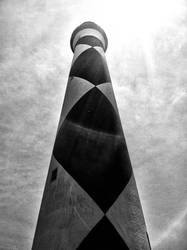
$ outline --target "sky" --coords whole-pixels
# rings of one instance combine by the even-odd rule
[[[183,0],[118,0],[114,1],[98,0],[50,0],[0,0],[0,147],[0,250],[30,250],[32,243],[42,196],[64,96],[73,53],[70,48],[70,39],[72,31],[84,21],[94,21],[104,29],[108,37],[109,43],[106,56],[121,119],[139,192],[148,231],[153,250],[187,250],[187,170],[186,166],[187,154],[187,16],[187,2]]]

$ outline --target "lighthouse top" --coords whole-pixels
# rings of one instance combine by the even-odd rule
[[[106,34],[102,28],[93,22],[88,21],[83,23],[74,30],[71,37],[70,43],[73,53],[77,44],[87,44],[93,46],[99,46],[103,47],[104,51],[106,51],[108,44],[108,40]]]

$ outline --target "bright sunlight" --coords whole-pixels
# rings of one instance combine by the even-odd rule
[[[184,0],[117,0],[113,1],[107,0],[96,0],[92,2],[85,0],[83,13],[79,13],[83,21],[87,20],[91,20],[96,22],[105,30],[108,35],[112,34],[113,39],[117,38],[119,43],[119,35],[121,41],[134,38],[143,39],[154,34],[163,28],[168,27],[174,23],[182,16],[185,10],[184,5]]]

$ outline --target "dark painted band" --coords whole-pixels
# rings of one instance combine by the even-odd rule
[[[84,29],[94,29],[100,32],[102,35],[105,41],[105,49],[104,49],[106,52],[108,45],[108,40],[106,34],[102,28],[93,22],[87,21],[89,22],[85,22],[83,23],[74,30],[71,37],[70,41],[70,45],[73,52],[74,52],[73,43],[75,37],[78,32]]]
[[[97,38],[93,36],[85,36],[81,38],[80,38],[76,44],[75,47],[79,44],[85,44],[89,45],[93,47],[96,46],[102,47],[104,50],[104,46],[101,41]]]

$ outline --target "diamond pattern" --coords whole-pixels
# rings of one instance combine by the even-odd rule
[[[91,129],[96,131],[101,132],[101,131],[109,134],[117,135],[122,133],[122,130],[120,121],[113,107],[106,97],[107,96],[103,95],[101,91],[96,88],[93,88],[89,91],[76,103],[68,114],[66,118],[69,121],[80,126]]]
[[[60,121],[59,128],[60,128],[65,118],[69,112],[79,99],[86,93],[91,89],[95,86],[94,85],[86,80],[78,77],[70,77],[68,83],[68,85],[66,89],[65,99],[63,104]]]
[[[54,160],[58,166],[62,166],[64,182],[69,179],[68,175],[72,178],[71,182],[73,185],[69,194],[72,197],[73,186],[80,185],[80,190],[84,190],[86,201],[90,198],[90,202],[94,208],[93,218],[89,219],[83,211],[84,204],[78,207],[68,203],[66,205],[72,207],[73,214],[68,218],[73,218],[72,228],[69,236],[66,239],[66,234],[59,228],[59,236],[56,236],[58,240],[51,240],[51,246],[43,241],[39,241],[42,247],[32,249],[46,250],[50,248],[59,249],[63,247],[70,250],[136,250],[150,250],[151,248],[148,235],[146,229],[139,199],[126,144],[112,87],[110,78],[104,54],[102,43],[96,37],[87,35],[79,39],[76,45],[75,54],[70,72],[70,76],[68,84],[59,127],[53,151]],[[67,192],[57,188],[55,202],[58,197],[58,204],[59,208],[62,206],[60,197]],[[43,237],[48,237],[48,231]],[[91,206],[89,209],[89,217],[91,210]],[[137,225],[136,229],[132,228]]]
[[[76,60],[72,66],[70,73],[70,76],[76,76],[87,80],[93,84],[96,85],[101,84],[105,82],[111,82],[107,66],[103,62],[101,59],[101,56],[98,51],[97,52],[94,48],[90,48],[83,52]]]
[[[99,85],[97,85],[97,87],[108,99],[113,106],[117,114],[118,114],[118,111],[116,102],[112,87],[112,85],[109,81],[108,83],[104,83]]]
[[[107,213],[116,201],[127,185],[132,175],[132,169],[124,137],[120,120],[107,66],[100,48],[95,47],[85,49],[78,55],[74,61],[70,72],[70,76],[85,80],[94,87],[86,91],[70,109],[60,127],[55,143],[53,152],[54,156],[59,163],[92,198],[104,213]],[[77,249],[79,250],[90,249],[88,250],[105,249],[133,249],[133,244],[129,243],[129,237],[124,235],[119,229],[112,217],[108,217],[104,216],[86,236]],[[84,41],[80,40],[79,45],[84,42],[91,46],[95,45],[94,40],[84,36]],[[114,206],[113,215],[117,211]],[[148,238],[145,231],[146,241]]]
[[[75,49],[75,53],[72,61],[72,66],[76,60],[79,56],[81,54],[89,48],[91,48],[91,46],[87,44],[79,44],[81,45],[77,45]]]
[[[106,217],[104,216],[99,222],[92,230],[82,242],[77,249],[78,250],[129,250],[128,246],[126,244],[118,233],[114,227]]]
[[[124,138],[121,132],[122,130],[119,118],[116,114],[111,104],[108,100],[97,88],[93,88],[82,97],[70,111],[60,129],[56,140],[53,153],[56,159],[65,169],[86,191],[96,202],[105,213],[113,203],[129,181],[132,171]],[[94,101],[98,99],[98,103]],[[115,186],[111,184],[115,182]]]

